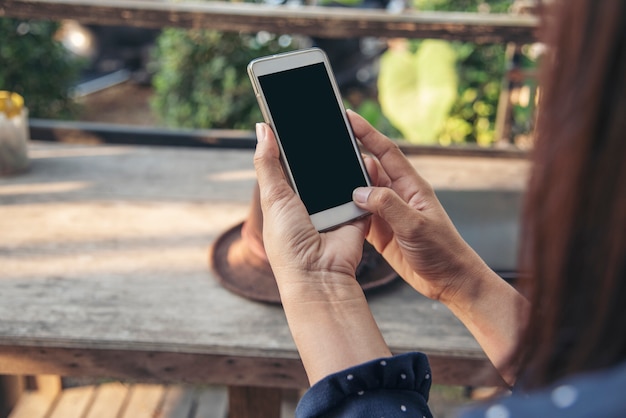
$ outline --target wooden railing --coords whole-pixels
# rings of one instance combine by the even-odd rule
[[[481,43],[530,43],[536,38],[537,18],[531,15],[487,14],[466,13],[405,11],[398,13],[392,13],[380,10],[287,5],[275,6],[254,3],[142,0],[0,0],[0,15],[28,19],[74,19],[83,23],[106,25],[120,25],[157,28],[172,26],[186,28],[207,28],[225,31],[257,32],[262,30],[283,34],[298,34],[332,38],[372,36],[376,37],[433,38]]]
[[[414,10],[407,10],[397,13],[380,10],[299,5],[274,5],[251,3],[210,1],[120,0],[0,0],[0,16],[28,19],[55,20],[71,19],[87,24],[131,26],[151,28],[177,27],[186,28],[204,28],[224,31],[249,32],[267,31],[278,34],[294,34],[332,38],[360,37],[399,38],[430,38],[472,42],[482,44],[488,43],[525,44],[533,42],[537,39],[538,18],[531,14],[499,14],[444,12],[426,12]],[[36,124],[38,132],[49,138],[53,136],[58,124],[39,120]],[[65,130],[91,131],[89,124],[65,122]],[[498,124],[501,133],[507,131],[507,126],[502,121],[507,109],[502,105]],[[223,145],[230,141],[193,141],[199,146],[214,146],[218,142]],[[132,127],[116,128],[112,131],[125,131],[128,137],[136,133]],[[246,143],[249,135],[244,135],[234,146]],[[224,137],[221,131],[217,136]]]

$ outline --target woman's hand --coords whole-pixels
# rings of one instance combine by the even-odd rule
[[[419,175],[394,142],[385,137],[354,112],[348,113],[355,134],[376,159],[365,157],[366,166],[375,187],[357,189],[354,194],[355,203],[373,214],[367,236],[368,241],[376,248],[402,277],[418,291],[428,297],[443,301],[450,300],[468,276],[467,272],[475,272],[477,268],[485,267],[481,259],[461,237],[438,200],[430,184]]]
[[[366,221],[360,220],[331,231],[319,234],[313,225],[303,203],[288,184],[279,161],[278,147],[272,131],[265,123],[257,124],[257,135],[258,141],[254,159],[263,214],[263,236],[266,252],[278,284],[285,313],[293,336],[311,384],[330,374],[373,359],[390,356],[390,352],[375,322],[361,288],[355,277],[356,269],[362,255]]]
[[[263,214],[263,236],[266,252],[277,279],[281,292],[291,292],[295,290],[306,290],[307,300],[318,297],[323,298],[351,297],[350,293],[357,288],[360,297],[360,289],[355,279],[355,272],[362,255],[365,230],[365,221],[359,221],[322,234],[315,229],[302,202],[290,186],[284,175],[279,159],[279,151],[273,133],[266,124],[261,123],[257,125],[258,144],[254,159],[260,191],[260,197]]]
[[[362,118],[353,112],[348,113],[355,134],[376,159],[366,158],[366,165],[375,187],[355,189],[353,199],[359,206],[372,212],[367,238],[405,280],[423,295],[444,302],[472,333],[505,380],[512,384],[516,376],[508,361],[518,339],[517,331],[521,329],[527,315],[528,307],[527,301],[513,288],[493,272],[467,243],[461,237],[436,197],[432,187],[420,176],[394,143],[377,131]]]

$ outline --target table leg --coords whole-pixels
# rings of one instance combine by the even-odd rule
[[[282,395],[282,390],[278,388],[268,388],[240,386],[228,386],[229,407],[228,418],[251,418],[255,417],[272,418],[280,418]]]

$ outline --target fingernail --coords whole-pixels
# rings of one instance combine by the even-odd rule
[[[367,203],[368,198],[372,190],[370,187],[357,187],[353,192],[353,200],[357,203],[359,203],[363,204]]]
[[[261,142],[265,140],[265,129],[262,123],[256,123],[255,129],[256,129],[257,142]]]

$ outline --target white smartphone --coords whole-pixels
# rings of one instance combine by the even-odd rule
[[[371,185],[354,135],[348,120],[330,64],[324,52],[317,47],[254,59],[248,66],[248,72],[265,121],[272,127],[279,144],[283,166],[292,186],[303,202],[317,231],[325,231],[368,214],[352,202],[352,192],[357,187]]]

